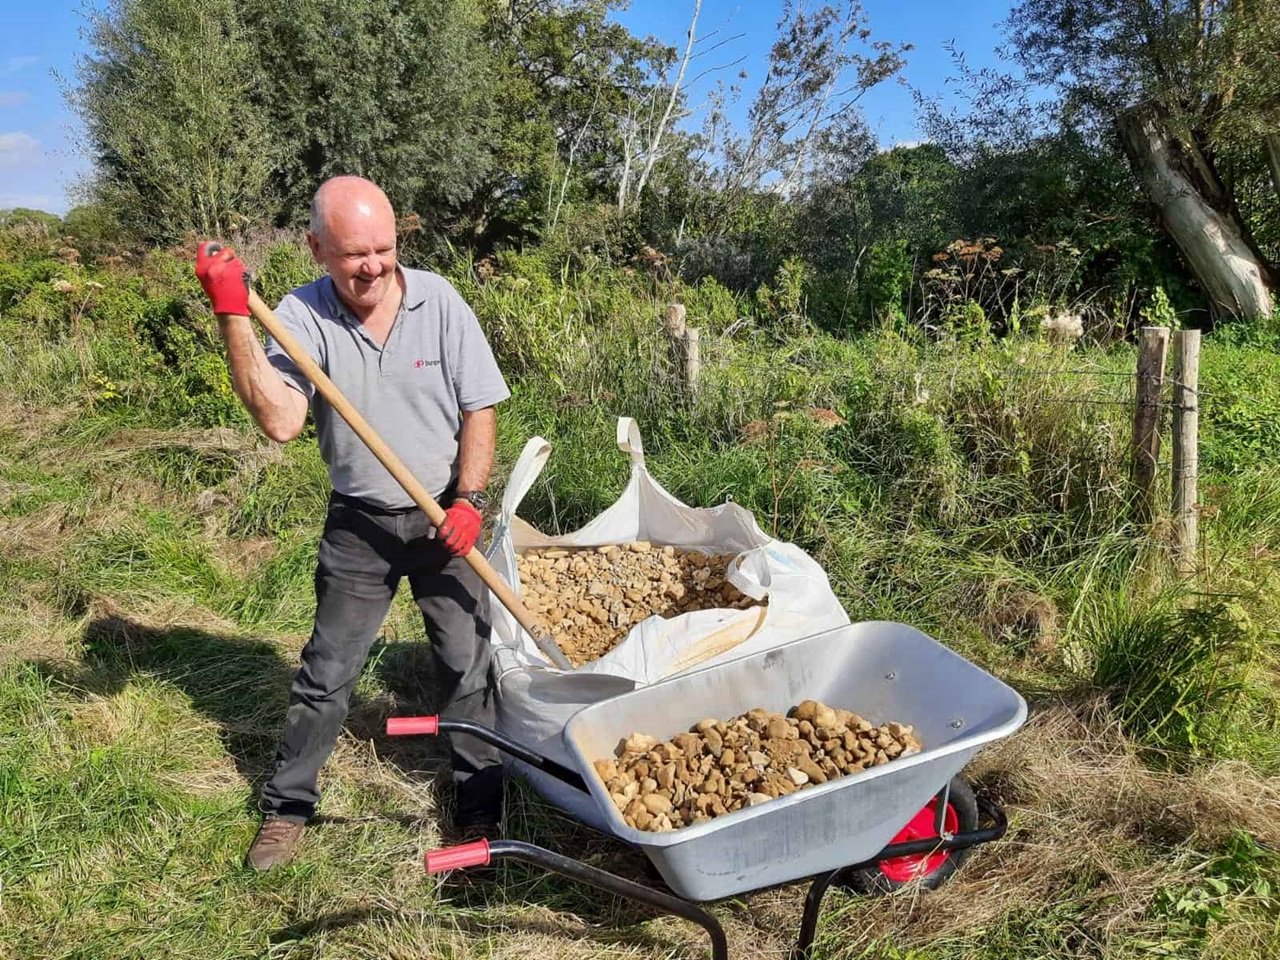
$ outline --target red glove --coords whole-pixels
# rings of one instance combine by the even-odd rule
[[[456,501],[445,511],[446,517],[445,523],[437,530],[437,539],[441,540],[452,556],[464,556],[471,550],[480,534],[482,518],[480,513],[469,501],[461,499]]]
[[[249,317],[248,296],[248,284],[243,263],[230,247],[224,247],[212,256],[206,252],[211,242],[207,241],[198,245],[195,271],[201,284],[211,302],[214,313]]]

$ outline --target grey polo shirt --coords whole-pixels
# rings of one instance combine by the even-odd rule
[[[400,268],[405,282],[404,300],[384,345],[379,346],[338,297],[328,276],[288,293],[277,308],[277,315],[334,383],[433,496],[439,497],[457,475],[461,413],[493,406],[511,395],[474,313],[446,279],[426,271]],[[320,450],[335,490],[389,508],[411,507],[413,501],[352,430],[313,387],[274,339],[267,337],[267,359],[286,381],[310,399]]]

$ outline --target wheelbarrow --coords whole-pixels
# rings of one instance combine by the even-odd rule
[[[699,924],[711,936],[713,960],[727,960],[727,942],[719,922],[698,904],[808,879],[809,886],[795,956],[809,956],[824,895],[834,883],[866,893],[885,893],[910,883],[933,888],[952,874],[973,847],[1003,837],[1008,822],[997,805],[976,797],[957,774],[984,745],[1013,733],[1026,719],[1026,704],[1014,690],[927,635],[904,624],[869,621],[798,639],[773,649],[678,676],[583,708],[568,721],[562,737],[573,768],[543,755],[482,724],[429,717],[389,718],[388,735],[463,733],[481,738],[528,766],[594,798],[610,834],[646,854],[668,889],[642,884],[532,844],[511,840],[481,841],[428,852],[424,858],[428,874],[481,866],[505,857],[521,860]],[[664,740],[709,717],[727,719],[757,707],[781,713],[807,698],[851,710],[876,724],[893,720],[912,725],[925,748],[917,753],[710,820],[659,834],[628,827],[592,764],[614,756],[615,745],[636,731]]]

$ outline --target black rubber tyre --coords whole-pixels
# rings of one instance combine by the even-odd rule
[[[837,881],[840,885],[859,894],[873,896],[891,894],[905,887],[918,887],[931,890],[940,886],[959,868],[971,853],[970,849],[935,854],[930,857],[898,858],[884,861],[873,867],[845,871]],[[978,826],[978,809],[974,792],[962,778],[956,777],[951,781],[948,802],[948,822],[954,817],[954,826],[947,827],[954,833],[976,830]],[[936,797],[913,823],[928,823],[927,831],[923,834],[917,829],[912,836],[904,836],[910,825],[894,840],[913,839],[923,836],[936,836],[932,828]]]

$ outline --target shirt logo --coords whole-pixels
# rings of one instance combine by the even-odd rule
[[[440,360],[418,359],[413,362],[414,369],[428,367],[439,366],[441,361]]]

